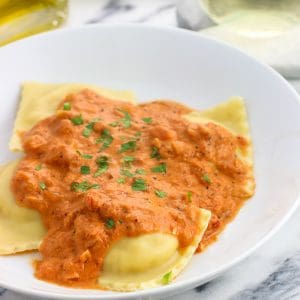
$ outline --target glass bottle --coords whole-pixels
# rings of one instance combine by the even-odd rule
[[[18,39],[37,33],[57,28],[64,23],[67,15],[68,4],[68,0],[0,0],[0,45],[3,45]]]

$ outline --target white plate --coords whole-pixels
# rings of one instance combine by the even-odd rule
[[[0,159],[3,163],[14,156],[8,152],[8,143],[18,102],[18,95],[20,83],[25,80],[34,80],[50,82],[86,82],[114,88],[131,89],[137,92],[139,99],[171,98],[180,101],[195,108],[206,108],[225,100],[232,95],[241,95],[246,99],[255,151],[255,170],[257,185],[256,194],[244,207],[236,218],[225,230],[218,241],[201,254],[195,256],[184,272],[170,285],[153,289],[131,293],[119,293],[107,291],[68,289],[34,279],[31,263],[32,255],[0,257],[0,285],[23,293],[45,297],[95,299],[128,299],[147,296],[160,297],[173,294],[206,282],[229,268],[251,253],[278,230],[296,208],[300,187],[300,110],[299,99],[296,93],[283,78],[266,66],[228,46],[202,37],[195,33],[174,29],[166,29],[131,25],[97,26],[53,32],[29,38],[0,49],[0,126],[1,130]]]

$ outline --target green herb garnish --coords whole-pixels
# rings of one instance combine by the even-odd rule
[[[147,188],[146,182],[145,180],[141,178],[138,178],[134,180],[131,186],[133,191],[145,191]]]
[[[131,141],[121,144],[121,146],[119,152],[120,153],[126,152],[129,151],[134,151],[136,147],[136,141]]]
[[[160,198],[162,198],[166,197],[167,193],[163,191],[159,190],[155,190],[155,195],[159,197]]]
[[[129,171],[130,170],[125,169],[121,169],[120,174],[121,172],[121,175],[128,177],[134,177],[134,174]]]
[[[138,140],[139,138],[140,137],[142,133],[139,131],[135,133],[134,135]]]
[[[143,169],[136,169],[135,173],[137,174],[144,175],[146,174],[146,171]]]
[[[160,157],[159,149],[157,147],[153,146],[151,148],[151,152],[150,157],[153,158],[157,158],[155,159],[160,160],[161,156]]]
[[[211,180],[209,176],[207,175],[209,174],[204,174],[202,177],[203,181],[204,181],[209,184],[211,184]]]
[[[189,191],[188,190],[187,195],[188,202],[192,202],[192,193],[193,192]]]
[[[109,126],[113,127],[117,127],[119,123],[118,121],[113,121],[115,122],[109,123]]]
[[[152,172],[157,173],[166,173],[167,169],[166,163],[163,163],[159,164],[159,165],[152,168],[151,169]]]
[[[39,182],[39,186],[41,190],[45,190],[46,188],[46,184],[43,182]]]
[[[80,116],[76,116],[72,118],[71,117],[71,121],[75,126],[82,125],[84,122],[82,116],[83,115],[78,115]]]
[[[102,132],[101,137],[96,140],[96,144],[101,143],[102,143],[102,146],[100,150],[101,151],[109,147],[110,145],[113,141],[113,137],[111,135],[109,130],[108,129],[104,129]]]
[[[42,169],[42,165],[40,164],[36,166],[35,169],[36,171],[40,171]]]
[[[92,122],[87,125],[86,126],[82,133],[83,136],[87,138],[90,136],[93,130],[95,124],[96,123]]]
[[[92,159],[93,157],[93,156],[89,154],[85,154],[81,153],[78,149],[76,152],[82,157],[86,159]]]
[[[90,168],[91,167],[87,166],[84,165],[80,167],[80,170],[81,174],[85,175],[90,174]]]
[[[97,158],[96,162],[98,166],[98,168],[94,175],[94,177],[98,177],[99,176],[105,172],[106,172],[109,166],[108,159],[108,157],[106,156],[101,156]]]
[[[146,117],[141,119],[143,120],[143,121],[148,124],[151,124],[153,120],[152,119],[151,117]]]
[[[172,271],[169,272],[164,275],[163,275],[162,279],[162,283],[165,284],[166,284],[170,283],[172,275]]]
[[[131,167],[131,163],[136,159],[132,156],[127,156],[123,157],[123,166],[129,168]]]
[[[117,179],[117,183],[124,184],[126,180],[124,177],[121,177]]]
[[[100,185],[98,184],[92,184],[87,181],[84,181],[80,183],[78,182],[73,182],[71,185],[71,190],[77,192],[85,192],[89,190],[90,189],[96,189],[100,188]]]
[[[121,110],[118,111],[120,111],[124,114],[124,118],[123,118],[120,120],[123,124],[125,128],[129,128],[131,125],[131,117],[129,113],[125,111]]]
[[[115,227],[115,221],[114,220],[109,218],[109,219],[106,220],[105,224],[107,228],[111,229]]]
[[[63,105],[63,110],[68,111],[72,110],[71,109],[71,103],[69,102],[65,102]]]

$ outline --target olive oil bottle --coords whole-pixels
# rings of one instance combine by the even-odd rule
[[[279,34],[295,26],[300,24],[300,0],[199,0],[204,9],[215,22],[221,24],[230,24],[231,28],[242,33],[255,36],[269,36]]]
[[[0,45],[3,45],[18,39],[37,33],[59,27],[65,21],[67,14],[67,4],[68,0],[0,0]]]

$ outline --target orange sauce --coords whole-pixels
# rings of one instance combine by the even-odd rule
[[[197,231],[197,207],[205,208],[212,211],[212,218],[198,251],[207,246],[238,211],[245,199],[243,188],[247,179],[247,167],[236,155],[237,147],[246,147],[245,139],[233,135],[222,127],[211,123],[198,125],[189,122],[181,116],[188,113],[190,109],[178,103],[167,101],[157,101],[138,105],[107,99],[88,90],[66,97],[59,106],[57,114],[41,121],[23,135],[22,139],[25,155],[18,167],[12,181],[12,188],[19,204],[39,211],[48,230],[39,250],[43,259],[36,264],[36,276],[41,279],[69,286],[91,286],[101,274],[101,269],[105,255],[113,242],[125,236],[136,236],[144,233],[161,232],[177,235],[181,248],[189,245]]]

